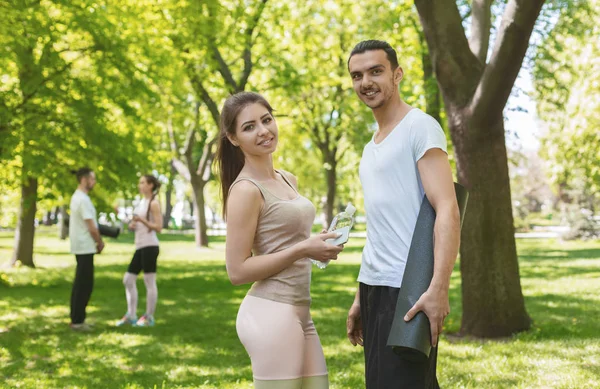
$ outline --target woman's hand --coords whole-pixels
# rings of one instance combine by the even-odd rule
[[[308,257],[321,262],[325,262],[329,260],[333,260],[337,259],[337,255],[343,250],[343,246],[338,246],[325,242],[326,240],[338,238],[340,233],[332,232],[323,232],[320,234],[309,238],[303,242],[302,241],[304,251]]]
[[[146,222],[147,222],[145,218],[141,217],[138,215],[134,215],[132,219],[135,222],[140,222],[144,224],[146,224]]]

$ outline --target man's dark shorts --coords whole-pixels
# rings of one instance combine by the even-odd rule
[[[392,348],[387,346],[387,342],[394,316],[399,289],[385,286],[371,286],[360,283],[360,302],[364,341],[366,389],[439,389],[436,375],[437,347],[431,350],[429,360],[422,362],[416,362],[405,360],[393,352]]]

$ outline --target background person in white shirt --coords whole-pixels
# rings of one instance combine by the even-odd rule
[[[437,343],[444,319],[449,313],[448,293],[450,277],[458,252],[460,236],[459,215],[451,170],[447,156],[445,135],[437,121],[419,109],[413,108],[400,98],[398,87],[403,77],[403,71],[398,62],[395,50],[387,42],[371,40],[358,43],[350,55],[348,67],[356,94],[371,109],[378,124],[378,130],[364,149],[360,165],[360,177],[364,194],[367,223],[367,238],[358,279],[359,288],[348,315],[347,334],[352,344],[364,345],[366,389],[404,389],[439,388],[436,375]],[[409,312],[402,312],[408,322],[419,311],[424,312],[430,320],[433,347],[428,362],[410,362],[395,354],[387,342],[395,312],[396,303],[419,210],[425,193],[436,212],[434,231],[434,275],[429,287]]]
[[[96,210],[88,195],[96,183],[95,173],[89,168],[85,167],[73,172],[76,176],[79,184],[71,199],[70,205],[69,234],[71,253],[75,254],[77,263],[70,304],[71,329],[87,332],[91,328],[84,322],[86,317],[86,308],[91,296],[94,280],[94,268],[93,261],[95,253],[101,253],[104,247],[98,228]]]

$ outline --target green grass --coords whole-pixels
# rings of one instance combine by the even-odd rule
[[[96,332],[89,334],[73,333],[68,327],[68,305],[75,260],[68,252],[68,242],[58,240],[54,231],[42,231],[36,235],[36,269],[17,268],[0,270],[0,388],[251,388],[251,372],[249,360],[235,333],[235,313],[248,287],[234,287],[228,282],[224,267],[223,238],[213,240],[212,249],[195,249],[191,236],[163,235],[159,263],[159,302],[156,328],[116,328],[111,325],[126,311],[121,278],[133,252],[132,235],[126,235],[108,243],[105,253],[96,257],[95,286],[88,312],[88,320],[96,324]],[[507,340],[485,341],[453,338],[445,335],[441,338],[438,374],[442,388],[593,388],[600,387],[600,243],[520,240],[519,246],[522,281],[528,311],[534,320],[533,329]],[[324,271],[314,270],[312,313],[324,347],[333,388],[364,388],[362,350],[351,346],[345,336],[345,317],[355,291],[362,240],[354,239],[339,260]],[[451,292],[452,312],[446,323],[446,333],[457,332],[460,324],[460,274],[454,271]],[[13,243],[12,235],[0,232],[0,263],[9,259]],[[140,309],[145,304],[143,283],[139,281]]]

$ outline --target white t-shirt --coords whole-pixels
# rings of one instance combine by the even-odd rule
[[[400,288],[406,264],[407,257],[418,214],[424,195],[424,191],[416,162],[430,149],[438,148],[447,153],[446,138],[441,127],[435,119],[418,109],[412,109],[382,142],[376,145],[372,139],[364,148],[359,170],[364,196],[367,225],[367,241],[363,251],[362,261],[358,281],[371,286],[386,286]]]
[[[77,189],[74,193],[71,199],[70,205],[69,234],[72,254],[93,254],[97,252],[96,244],[86,224],[85,220],[92,219],[98,227],[96,216],[96,210],[88,195],[81,190]]]

